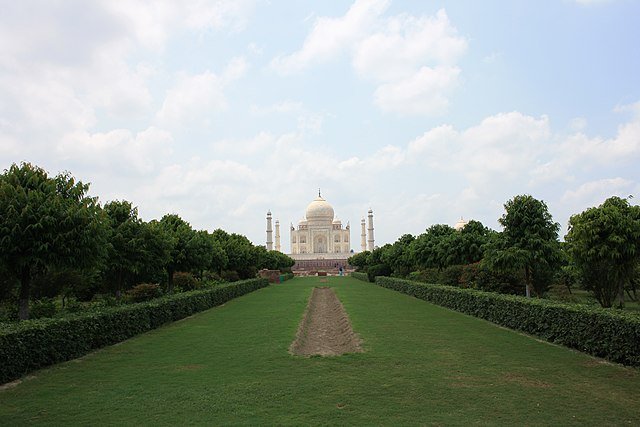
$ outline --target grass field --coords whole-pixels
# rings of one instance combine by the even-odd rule
[[[545,343],[386,289],[349,278],[336,277],[323,284],[319,278],[296,279],[249,294],[221,306],[79,359],[37,372],[17,386],[0,391],[0,425],[98,425],[102,424],[177,425],[281,424],[438,425],[480,424],[529,425],[640,425],[640,370],[613,365],[570,350]],[[333,286],[351,318],[354,330],[363,338],[366,352],[336,357],[295,357],[286,352],[294,336],[313,286]]]

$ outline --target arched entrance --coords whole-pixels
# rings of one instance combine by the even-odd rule
[[[321,236],[316,236],[314,242],[314,253],[327,253],[327,240],[325,236],[319,235]]]

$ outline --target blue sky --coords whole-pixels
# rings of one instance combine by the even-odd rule
[[[353,225],[352,242],[359,243],[359,222],[370,206],[375,212],[377,245],[392,242],[404,233],[418,234],[434,223],[454,224],[462,215],[496,229],[506,201],[517,194],[530,194],[545,201],[565,233],[568,217],[613,196],[640,195],[640,3],[630,0],[464,1],[357,1],[353,2],[163,1],[59,1],[1,1],[0,30],[0,164],[4,170],[13,162],[30,161],[54,173],[67,170],[91,185],[91,192],[102,200],[127,199],[137,205],[145,221],[176,212],[197,228],[221,228],[246,235],[257,244],[264,244],[267,209],[283,224],[283,249],[289,250],[287,224],[298,222],[319,186],[340,219]]]

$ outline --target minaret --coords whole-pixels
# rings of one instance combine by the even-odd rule
[[[273,249],[273,244],[272,233],[273,235],[272,226],[272,215],[270,211],[269,212],[268,210],[266,220],[267,218],[267,231],[266,229],[267,234],[266,249],[270,251]]]
[[[374,235],[373,216],[373,212],[371,208],[370,208],[368,212],[368,250],[373,252],[374,248]]]
[[[361,223],[361,249],[363,252],[366,251],[366,225],[365,220],[366,219],[362,218]]]
[[[280,235],[280,225],[279,220],[276,220],[275,223],[275,249],[276,251],[281,252]]]

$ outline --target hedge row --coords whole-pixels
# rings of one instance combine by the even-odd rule
[[[282,273],[283,278],[283,282],[284,281],[290,280],[294,278],[294,274],[292,272]]]
[[[369,278],[367,274],[368,273],[358,272],[353,272],[349,274],[351,275],[351,277],[362,281],[369,282]]]
[[[141,303],[104,309],[100,311],[61,318],[32,320],[13,324],[0,325],[0,384],[16,379],[34,370],[50,365],[82,356],[93,350],[125,340],[136,335],[156,328],[169,322],[175,321],[226,302],[237,297],[267,286],[269,281],[263,279],[251,279],[213,288],[176,294]]]
[[[377,284],[460,312],[484,319],[508,328],[520,331],[609,360],[627,365],[640,366],[640,317],[629,313],[608,310],[572,304],[567,304],[537,299],[529,299],[522,297],[448,286],[424,284],[400,279],[385,277],[376,277]]]

